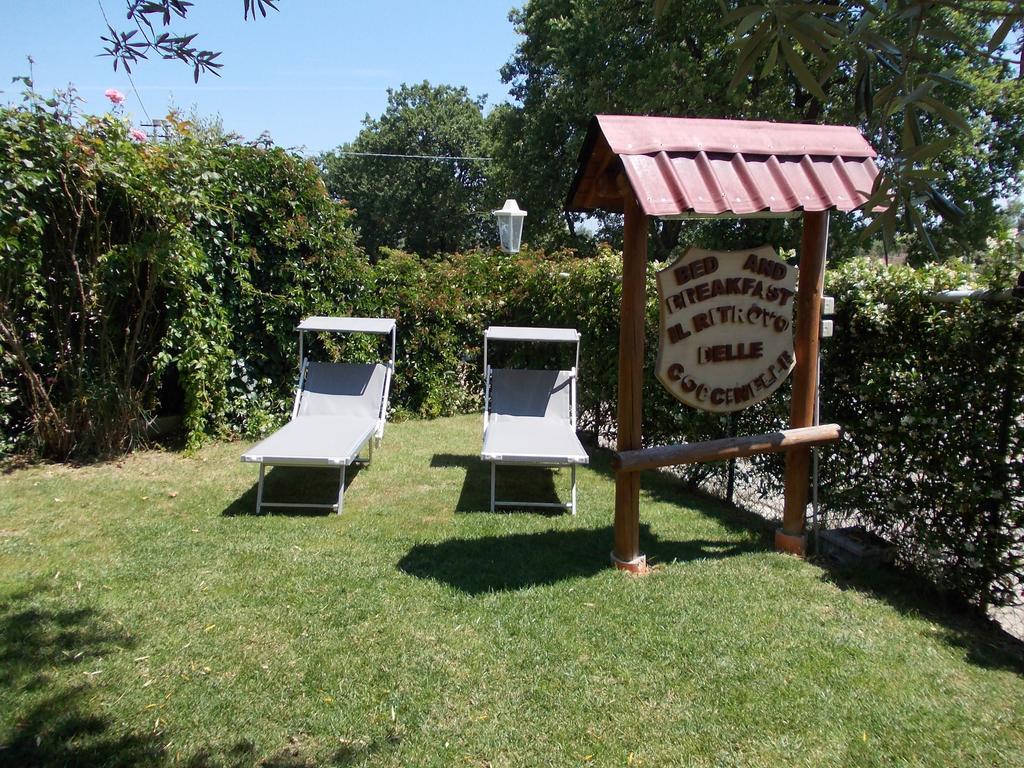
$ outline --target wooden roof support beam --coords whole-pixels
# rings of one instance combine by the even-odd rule
[[[618,178],[618,185],[624,204],[623,270],[618,359],[617,450],[625,451],[642,448],[642,404],[645,330],[648,222],[624,174]],[[613,563],[620,569],[636,572],[646,572],[646,560],[639,547],[639,511],[640,477],[637,473],[621,472],[616,474]]]
[[[821,309],[829,225],[829,211],[804,211],[799,268],[794,340],[795,366],[793,372],[790,427],[796,429],[810,426],[814,424],[818,381],[818,362]],[[785,471],[785,497],[782,526],[776,533],[776,549],[803,556],[806,550],[805,521],[809,491],[810,447],[798,446],[787,451]]]

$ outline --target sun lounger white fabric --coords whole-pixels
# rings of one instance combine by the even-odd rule
[[[370,318],[338,318],[314,317],[303,321],[298,328],[300,335],[300,376],[290,422],[243,454],[242,461],[261,464],[257,497],[257,513],[265,506],[298,507],[326,507],[342,511],[346,467],[357,461],[363,448],[368,447],[372,459],[373,445],[384,435],[395,348],[395,321]],[[262,496],[266,465],[330,466],[339,467],[340,481],[337,504],[319,504],[264,502]],[[303,335],[305,331],[384,333],[392,335],[392,358],[387,364],[369,364],[310,362],[302,357]]]
[[[381,408],[388,369],[384,364],[362,364],[309,362],[306,367],[305,378],[298,405],[297,416],[326,416],[345,415],[355,417],[377,419],[381,417]]]
[[[576,384],[576,366],[571,370],[494,369],[487,364],[487,342],[493,340],[516,341],[570,342],[577,343],[577,364],[579,334],[573,329],[492,327],[485,334],[485,395],[484,436],[481,458],[491,463],[491,512],[497,506],[534,506],[568,508],[575,514],[576,506],[576,465],[588,463],[589,459],[575,432]],[[571,501],[568,505],[550,503],[497,501],[495,497],[496,464],[510,464],[524,466],[570,466],[572,471]]]
[[[316,418],[296,418],[251,448],[242,459],[246,461],[277,465],[322,466],[334,466],[351,465],[359,451],[374,434],[376,427],[375,420],[342,416],[323,416]]]
[[[294,419],[282,428],[250,449],[245,456],[245,460],[273,464],[303,464],[311,466],[328,466],[351,465],[359,451],[378,430],[388,369],[382,364],[359,364],[307,362]]]
[[[481,455],[484,459],[509,463],[540,463],[559,465],[587,463],[588,457],[576,435],[571,417],[573,375],[571,371],[556,371],[513,369],[491,369],[491,407]]]

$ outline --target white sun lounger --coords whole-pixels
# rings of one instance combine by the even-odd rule
[[[264,506],[287,507],[323,507],[342,512],[346,467],[361,459],[359,454],[365,446],[368,450],[367,462],[372,459],[373,445],[383,437],[396,349],[396,322],[392,319],[323,317],[309,317],[298,325],[300,373],[290,422],[242,455],[242,462],[260,463],[256,506],[258,514]],[[266,465],[338,467],[340,474],[337,504],[322,504],[267,502],[262,499]],[[365,333],[391,336],[391,357],[387,364],[371,364],[312,362],[303,357],[305,332]]]
[[[573,329],[492,326],[485,331],[484,342],[485,395],[484,404],[484,432],[481,458],[491,463],[490,509],[493,513],[496,506],[525,506],[561,508],[576,512],[576,465],[588,464],[589,458],[576,434],[576,385],[579,356],[579,333]],[[497,464],[550,467],[567,466],[571,468],[571,503],[497,501],[495,492]],[[488,343],[493,341],[575,343],[575,366],[570,370],[494,369],[488,364]]]

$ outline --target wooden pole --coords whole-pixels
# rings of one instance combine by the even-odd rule
[[[795,364],[793,375],[790,428],[804,428],[814,424],[814,406],[817,393],[817,375],[821,308],[828,235],[828,211],[815,212],[805,211],[803,217],[803,228],[800,258],[794,346]],[[776,532],[775,541],[776,549],[802,555],[806,552],[805,519],[809,485],[810,448],[805,445],[787,450],[785,473],[785,500],[782,528]]]
[[[620,306],[620,323],[618,373],[618,418],[617,451],[640,449],[642,436],[642,398],[645,324],[648,223],[627,180],[620,175],[618,185],[624,199],[624,230],[622,295]],[[616,477],[616,493],[613,562],[618,568],[640,573],[646,569],[646,560],[639,548],[639,508],[640,474],[635,472],[617,472]]]
[[[731,437],[701,442],[662,446],[621,452],[614,455],[612,464],[617,472],[635,472],[662,467],[702,462],[728,460],[762,454],[783,452],[797,446],[814,446],[827,444],[841,440],[843,429],[837,423],[817,426],[786,430],[770,434]]]

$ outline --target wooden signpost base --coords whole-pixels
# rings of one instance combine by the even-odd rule
[[[615,568],[618,570],[624,571],[638,575],[643,575],[649,572],[645,555],[641,554],[632,560],[626,561],[620,560],[613,551],[611,554],[611,560]]]
[[[802,534],[788,534],[781,528],[776,530],[774,543],[776,551],[787,553],[800,557],[804,557],[806,553],[806,535]]]

